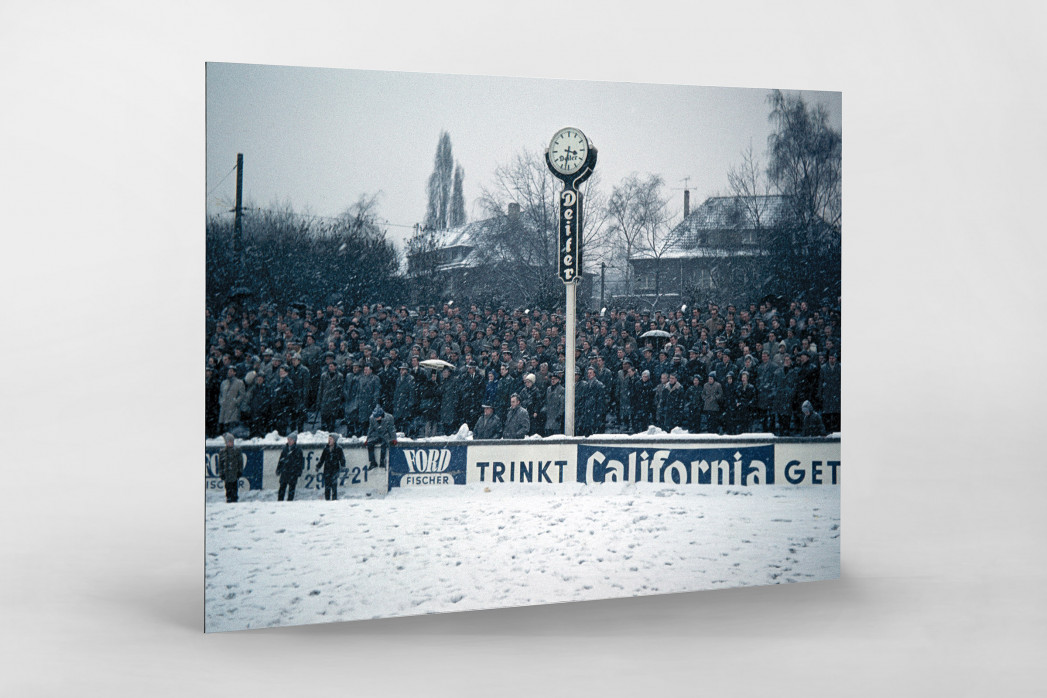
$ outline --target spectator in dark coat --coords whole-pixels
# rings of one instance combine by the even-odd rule
[[[523,439],[528,435],[529,429],[529,417],[527,411],[520,405],[520,398],[518,394],[514,393],[510,396],[510,408],[502,432],[502,439]]]
[[[820,391],[822,410],[826,428],[830,432],[838,432],[840,428],[841,381],[840,366],[835,353],[830,353],[827,362],[820,367]]]
[[[440,407],[440,388],[436,372],[431,370],[424,373],[418,389],[419,400],[418,411],[423,424],[422,435],[426,438],[440,435],[439,419]]]
[[[737,427],[740,433],[748,433],[752,431],[752,426],[756,412],[758,399],[758,390],[750,381],[750,373],[744,370],[741,374],[741,380],[736,389],[737,421]]]
[[[616,423],[621,430],[628,433],[632,426],[632,389],[636,379],[636,372],[630,361],[625,359],[622,364],[622,368],[617,372],[615,380],[615,388],[617,408]]]
[[[722,384],[724,400],[723,421],[723,434],[739,434],[738,404],[737,401],[737,384],[735,381],[735,375],[733,371],[728,371],[725,382]]]
[[[381,385],[378,377],[374,374],[370,364],[364,363],[358,382],[357,392],[358,408],[358,416],[365,425],[369,420],[380,400]],[[363,423],[359,431],[363,432]]]
[[[496,390],[495,400],[493,404],[495,408],[495,413],[502,417],[506,417],[510,406],[510,396],[516,392],[515,382],[510,374],[508,364],[503,363],[500,367],[500,374]]]
[[[205,366],[205,436],[210,439],[219,433],[219,421],[220,403],[219,399],[221,382],[219,378],[215,367],[209,365]]]
[[[781,368],[773,361],[769,351],[765,350],[761,354],[762,359],[757,371],[756,379],[757,397],[757,406],[762,423],[762,428],[764,432],[777,433],[775,404],[778,391],[781,390],[784,374]]]
[[[334,432],[339,418],[343,412],[342,403],[344,384],[344,378],[338,371],[335,363],[331,361],[326,364],[326,369],[320,378],[316,403],[319,409],[321,420],[321,428],[328,432]]]
[[[348,364],[349,367],[344,375],[342,396],[343,418],[346,424],[347,435],[356,436],[361,434],[360,423],[358,390],[361,367],[359,362],[353,361]]]
[[[684,421],[685,390],[678,379],[678,373],[672,372],[669,377],[662,394],[665,422],[662,428],[666,431],[670,431],[675,427],[683,425]]]
[[[331,433],[328,437],[328,443],[321,455],[316,469],[322,474],[324,487],[324,499],[330,501],[337,500],[337,490],[340,471],[346,467],[344,451],[338,445],[338,433]]]
[[[495,415],[493,406],[488,404],[483,404],[483,414],[476,423],[474,431],[474,438],[479,440],[488,439],[499,439],[502,435],[502,424],[500,419]]]
[[[397,435],[393,416],[383,410],[380,406],[376,406],[370,415],[366,440],[369,462],[369,470],[379,467],[386,468],[388,460],[388,450],[390,445],[395,446],[397,442]],[[380,446],[380,464],[376,461],[374,451],[376,446]]]
[[[634,384],[631,396],[632,402],[633,425],[630,431],[637,433],[647,430],[654,422],[654,385],[651,379],[651,374],[649,370],[643,370],[639,380]]]
[[[442,435],[452,435],[456,428],[456,420],[459,407],[459,382],[453,377],[449,368],[443,368],[443,380],[440,385],[440,419]]]
[[[272,423],[273,428],[280,433],[289,433],[295,431],[293,427],[295,398],[294,387],[289,377],[289,367],[281,365],[278,370],[278,375],[270,388]]]
[[[294,387],[293,425],[296,431],[300,431],[304,428],[306,416],[306,410],[311,398],[309,394],[311,383],[310,373],[307,367],[303,364],[299,352],[293,352],[290,359],[289,377]]]
[[[703,387],[703,393],[702,432],[719,434],[722,424],[722,415],[725,398],[723,387],[717,380],[717,371],[712,371],[708,374],[706,382]]]
[[[561,383],[563,371],[555,371],[549,376],[550,384],[545,393],[545,435],[558,434],[563,434],[565,429],[565,413],[565,388]]]
[[[544,409],[544,400],[542,395],[535,383],[535,375],[530,373],[524,376],[524,389],[519,393],[521,404],[528,414],[529,418],[529,434],[535,434],[544,424],[544,419],[541,415]]]
[[[691,384],[687,389],[685,396],[685,425],[688,431],[692,433],[699,433],[701,430],[701,417],[703,406],[703,390],[702,375],[695,373],[691,379]]]
[[[293,501],[298,480],[304,470],[304,456],[302,450],[297,444],[297,432],[292,431],[287,437],[287,443],[282,450],[278,462],[276,473],[279,477],[278,501],[284,501],[286,492],[286,501]]]
[[[484,401],[484,393],[485,383],[483,375],[478,369],[474,362],[468,361],[466,367],[466,371],[460,378],[460,410],[459,421],[469,424],[474,424],[479,418],[481,411],[481,405]]]
[[[589,436],[602,430],[605,421],[606,409],[606,389],[603,383],[596,378],[596,366],[588,366],[586,373],[587,379],[579,383],[579,388],[577,397],[578,413],[578,434],[582,436]]]
[[[265,435],[271,426],[272,419],[270,402],[271,402],[270,392],[263,373],[259,372],[254,375],[254,382],[248,389],[245,401],[247,416],[247,422],[250,437],[260,437]]]
[[[393,394],[393,414],[397,423],[402,425],[408,435],[412,436],[416,434],[415,425],[417,413],[418,393],[415,381],[408,368],[405,364],[400,364],[399,369],[400,376]]]
[[[234,444],[234,438],[232,434],[227,432],[224,436],[225,446],[218,456],[218,473],[225,485],[226,501],[230,503],[238,501],[238,483],[243,471],[243,454]]]
[[[796,419],[793,413],[794,398],[796,390],[798,374],[793,367],[791,355],[784,355],[783,360],[783,374],[780,388],[774,399],[774,409],[777,419],[777,435],[791,435],[795,433],[794,423]]]
[[[803,420],[801,430],[801,436],[826,436],[826,430],[820,414],[815,411],[810,401],[804,401],[801,408],[803,415]]]

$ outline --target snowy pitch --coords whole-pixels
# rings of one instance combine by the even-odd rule
[[[692,489],[630,484],[593,487],[556,485],[534,489],[485,491],[484,485],[395,490],[383,498],[355,498],[326,503],[313,491],[298,493],[310,499],[276,503],[273,491],[252,492],[238,504],[225,504],[223,492],[208,492],[206,510],[206,628],[208,632],[539,604],[839,578],[840,490],[835,487],[706,487]]]

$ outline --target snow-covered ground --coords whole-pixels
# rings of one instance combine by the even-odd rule
[[[840,570],[840,511],[838,487],[681,487],[615,483],[600,486],[562,485],[488,491],[482,484],[426,489],[395,489],[387,496],[324,501],[316,491],[301,492],[295,502],[276,502],[272,490],[251,491],[240,503],[227,504],[221,491],[206,493],[206,630],[218,631],[572,601],[838,578]]]

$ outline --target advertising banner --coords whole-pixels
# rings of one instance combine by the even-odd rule
[[[342,449],[346,459],[346,468],[339,473],[338,492],[343,492],[346,488],[376,491],[385,491],[385,472],[380,470],[367,471],[368,463],[366,449],[360,448]],[[323,451],[323,446],[303,446],[304,470],[297,484],[298,491],[312,489],[323,492],[323,475],[316,469]],[[279,486],[279,476],[275,473],[282,448],[270,448],[265,451],[263,470],[263,484],[266,489],[278,490]]]
[[[613,482],[671,483],[681,485],[773,485],[776,481],[774,446],[770,444],[751,446],[730,445],[726,447],[673,445],[633,445],[627,446],[579,445],[577,476],[579,482],[586,484]]]
[[[507,441],[503,444],[468,446],[468,483],[498,484],[558,484],[576,482],[575,464],[578,446],[571,444],[547,444],[531,442]]]
[[[389,456],[389,487],[412,487],[442,485],[466,485],[466,446],[450,446],[442,445],[438,447],[422,444],[416,447],[408,446],[398,446],[391,449]]]

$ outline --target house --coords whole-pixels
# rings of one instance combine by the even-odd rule
[[[693,211],[689,211],[689,192],[685,192],[683,220],[672,229],[657,252],[648,249],[634,254],[629,260],[634,276],[634,295],[656,306],[670,306],[696,296],[700,299],[732,299],[760,294],[765,286],[769,236],[789,215],[788,198],[779,195],[757,196],[715,196],[707,199]]]
[[[415,238],[417,242],[409,245],[407,255],[407,274],[420,298],[462,299],[490,297],[493,291],[492,286],[498,288],[508,275],[518,275],[525,266],[513,244],[528,237],[532,229],[521,215],[520,205],[513,203],[508,205],[506,214],[475,221],[446,231],[431,231]]]

